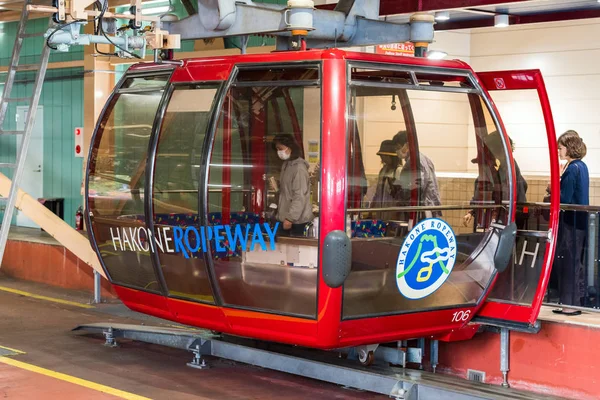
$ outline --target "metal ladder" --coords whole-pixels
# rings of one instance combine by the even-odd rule
[[[17,150],[16,163],[0,163],[0,167],[13,169],[12,181],[6,206],[0,229],[0,266],[3,258],[11,222],[16,203],[20,180],[23,173],[32,131],[35,123],[35,118],[49,59],[50,49],[45,42],[38,64],[19,65],[20,54],[25,39],[38,36],[42,36],[45,32],[25,34],[30,12],[28,6],[31,5],[31,0],[25,0],[24,3],[9,67],[0,103],[0,135],[23,135],[21,145]],[[10,103],[28,102],[29,106],[23,131],[16,131],[2,130]],[[19,98],[10,97],[15,80],[16,73],[21,71],[37,71],[31,97]]]

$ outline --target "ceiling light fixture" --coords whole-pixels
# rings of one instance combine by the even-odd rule
[[[494,16],[494,26],[500,28],[509,26],[509,16],[505,14],[499,14]]]
[[[435,13],[435,17],[434,17],[436,21],[446,21],[450,19],[449,11],[439,11]]]
[[[445,58],[447,55],[447,53],[443,51],[433,50],[431,50],[427,52],[427,58],[430,59],[435,60],[439,60]]]

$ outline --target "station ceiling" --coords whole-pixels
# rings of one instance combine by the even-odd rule
[[[504,14],[509,16],[511,25],[593,18],[600,18],[600,0],[380,0],[380,16],[399,23],[407,22],[411,13],[420,12],[449,11],[449,21],[439,22],[435,25],[435,30],[444,30],[474,28],[494,26],[494,15]],[[23,0],[0,0],[0,22],[17,21],[20,17]],[[129,4],[129,0],[109,0],[109,6],[114,7]],[[190,4],[193,0],[172,0],[176,2],[181,2],[189,9],[193,8]],[[336,3],[318,5],[318,8],[333,9]],[[35,0],[35,4],[51,5],[51,0]],[[323,3],[324,1],[316,0],[315,3]]]
[[[600,18],[600,0],[483,0],[380,0],[380,16],[390,21],[401,23],[408,22],[410,15],[416,12],[448,11],[449,19],[445,22],[440,21],[435,24],[435,30],[444,30],[489,27],[494,27],[494,16],[500,14],[508,15],[511,25],[593,18]],[[336,4],[326,4],[318,8],[333,9]]]

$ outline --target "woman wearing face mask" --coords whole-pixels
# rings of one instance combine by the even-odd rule
[[[278,204],[277,219],[280,223],[280,233],[287,235],[303,236],[307,224],[314,218],[310,201],[310,188],[308,166],[308,162],[301,157],[301,149],[291,135],[279,134],[273,140],[273,145],[280,159],[284,161],[281,169],[279,187],[279,199]]]

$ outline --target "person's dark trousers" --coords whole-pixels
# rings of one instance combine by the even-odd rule
[[[553,266],[556,271],[556,276],[558,285],[560,300],[561,304],[568,305],[581,306],[581,300],[585,295],[585,278],[583,262],[583,253],[585,245],[587,233],[585,229],[579,229],[575,224],[561,223],[559,229],[557,251]]]
[[[308,224],[309,223],[297,224],[292,224],[292,225],[291,229],[287,230],[283,229],[283,224],[281,221],[279,224],[277,235],[284,236],[299,236],[304,237],[305,235],[305,229]]]

